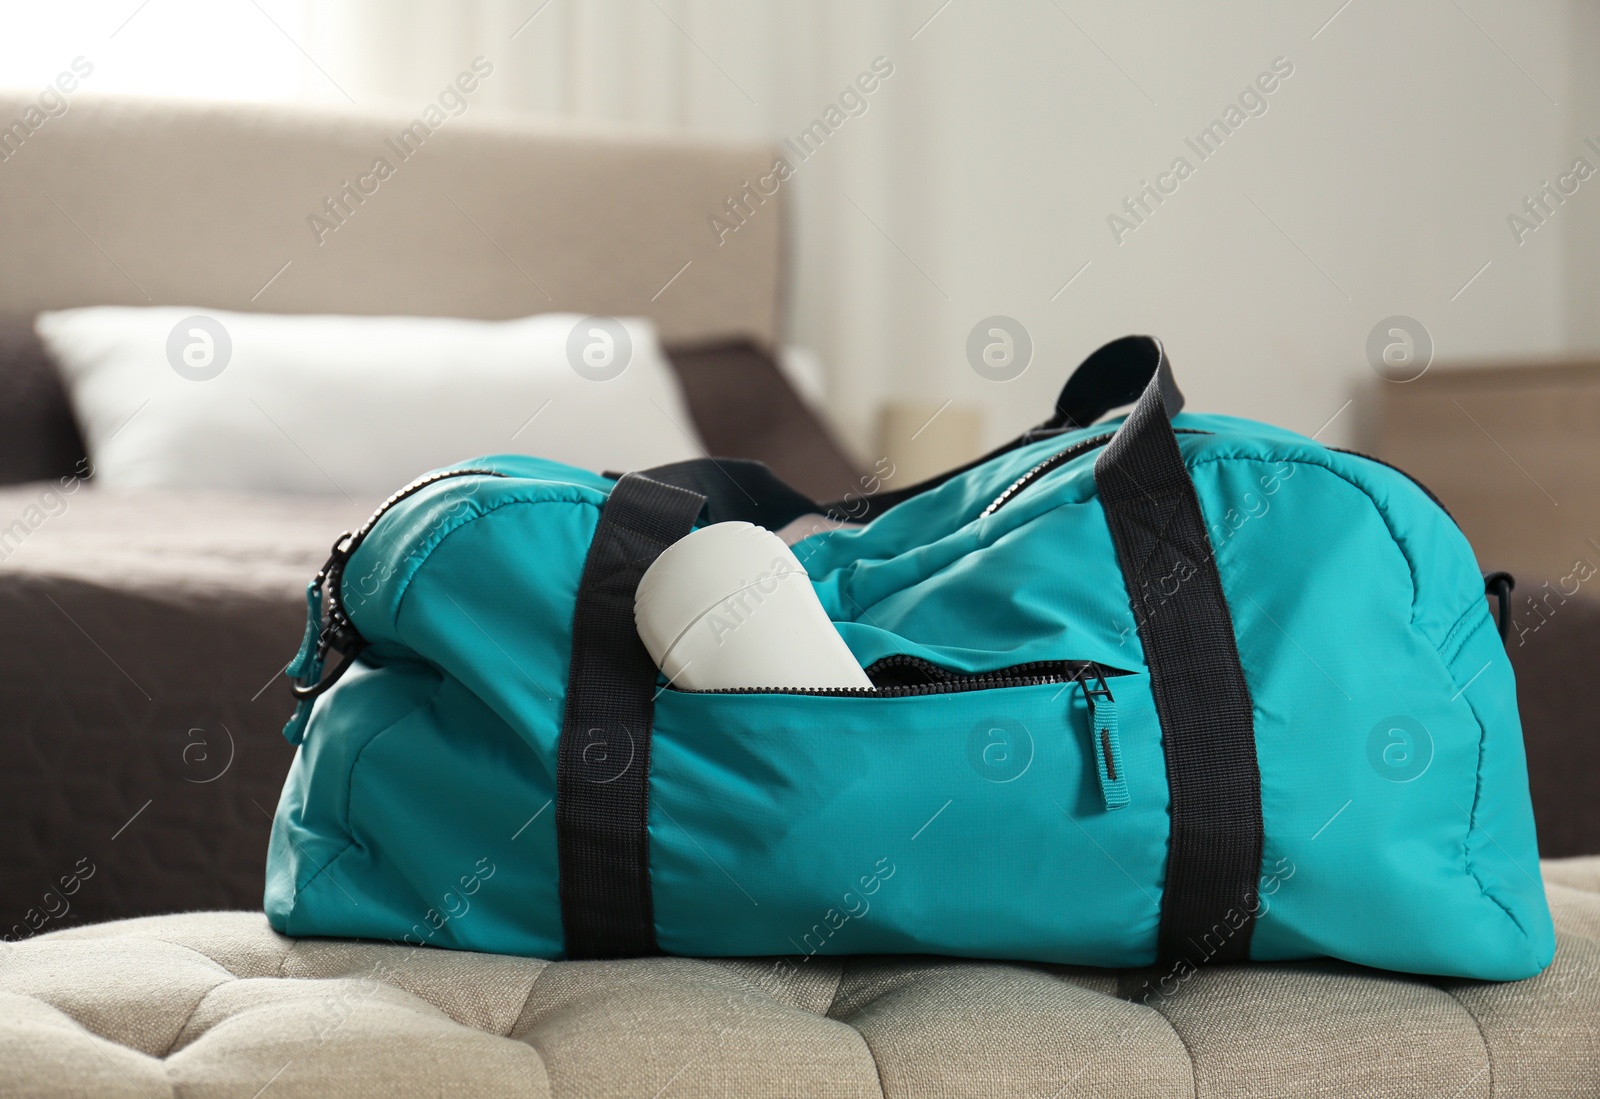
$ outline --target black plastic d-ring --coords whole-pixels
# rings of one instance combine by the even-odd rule
[[[1496,598],[1497,604],[1497,624],[1502,643],[1508,641],[1511,623],[1510,604],[1510,595],[1515,585],[1514,577],[1509,572],[1495,571],[1484,575],[1485,593]]]
[[[300,701],[313,700],[333,686],[344,674],[354,662],[366,645],[361,645],[343,653],[342,660],[332,671],[314,684],[306,685],[291,682],[291,690],[294,698]]]

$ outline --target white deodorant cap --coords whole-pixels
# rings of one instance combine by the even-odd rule
[[[727,688],[871,687],[869,680],[822,607],[807,574],[788,546],[774,532],[746,522],[725,522],[700,528],[666,549],[643,575],[635,595],[635,618],[638,632],[651,656],[676,688],[692,690]]]

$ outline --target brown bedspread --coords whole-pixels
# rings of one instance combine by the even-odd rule
[[[191,494],[113,495],[84,486],[71,493],[38,484],[0,489],[0,783],[0,936],[11,938],[81,922],[185,908],[259,905],[271,813],[293,752],[279,732],[292,703],[280,673],[304,627],[304,585],[322,563],[335,536],[364,519],[371,502]]]

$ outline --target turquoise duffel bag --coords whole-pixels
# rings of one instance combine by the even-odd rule
[[[689,692],[665,683],[632,629],[633,588],[652,559],[697,524],[738,518],[777,529],[825,507],[804,498],[753,463],[694,461],[617,479],[521,455],[482,459],[433,473],[394,495],[360,531],[343,536],[310,589],[307,640],[288,670],[302,701],[285,734],[299,747],[271,832],[265,906],[272,926],[289,935],[353,936],[540,957],[757,956],[912,952],[1123,967],[1328,957],[1394,970],[1496,980],[1530,977],[1551,961],[1555,938],[1542,887],[1511,668],[1470,545],[1441,505],[1400,471],[1285,430],[1228,416],[1187,414],[1158,342],[1132,336],[1105,346],[1076,371],[1045,424],[966,468],[898,492],[871,478],[842,502],[794,547],[823,605],[876,688]],[[1089,425],[1130,402],[1127,418]]]

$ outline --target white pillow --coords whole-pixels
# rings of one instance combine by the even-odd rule
[[[430,469],[480,455],[518,451],[596,470],[638,469],[704,454],[674,374],[648,321],[634,318],[583,325],[581,314],[549,314],[502,322],[441,318],[245,314],[193,307],[92,307],[40,314],[35,328],[64,375],[98,481],[110,487],[213,488],[373,497],[384,495]]]

